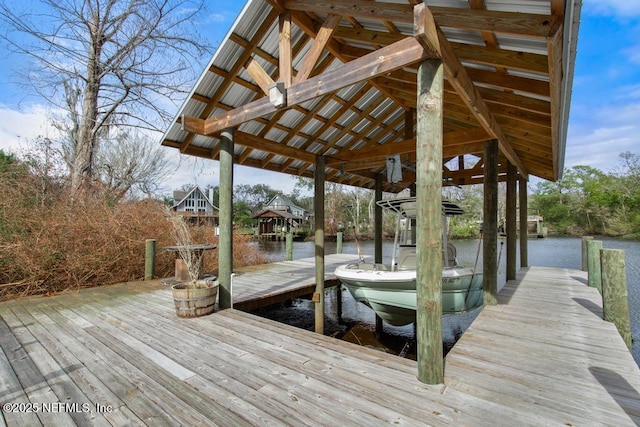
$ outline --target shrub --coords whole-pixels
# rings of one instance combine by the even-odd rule
[[[0,235],[0,300],[39,294],[49,294],[69,289],[84,288],[143,279],[145,240],[151,238],[157,240],[156,277],[173,276],[175,254],[161,250],[165,246],[174,245],[171,225],[160,202],[152,200],[129,201],[114,205],[93,195],[77,196],[72,199],[59,188],[48,188],[22,168],[10,168],[0,171]],[[252,246],[247,238],[237,235],[234,239],[234,266],[239,266],[266,262],[267,257]],[[217,242],[213,228],[190,227],[196,243]],[[209,251],[205,258],[205,271],[217,271],[217,251]]]

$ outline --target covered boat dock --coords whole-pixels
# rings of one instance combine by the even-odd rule
[[[562,176],[581,4],[581,0],[503,1],[479,0],[457,1],[381,1],[249,0],[222,42],[161,141],[187,154],[220,161],[220,306],[231,308],[233,164],[237,164],[314,178],[314,224],[316,247],[316,332],[323,334],[324,220],[324,185],[327,180],[372,189],[380,201],[383,192],[411,188],[417,197],[417,298],[418,378],[427,383],[438,384],[443,382],[441,299],[441,191],[443,184],[464,185],[479,183],[484,184],[484,305],[497,304],[497,197],[499,180],[506,180],[507,280],[516,278],[516,188],[519,180],[521,223],[526,223],[526,184],[530,175],[554,181]],[[375,262],[381,262],[381,213],[377,209]],[[527,267],[526,236],[520,239],[520,267]]]

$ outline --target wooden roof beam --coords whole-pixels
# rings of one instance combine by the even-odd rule
[[[435,22],[434,18],[426,4],[423,3],[415,6],[415,18],[414,29],[416,38],[427,49],[439,55],[443,59],[444,70],[447,80],[455,89],[481,125],[491,136],[498,140],[499,148],[511,163],[516,166],[521,176],[526,179],[528,174],[523,164],[513,149],[509,144],[506,137],[485,103],[466,70],[454,53],[450,44]]]
[[[473,10],[460,8],[430,7],[433,15],[440,26],[518,35],[524,35],[543,38],[550,37],[558,31],[561,21],[556,16],[546,15],[480,10]],[[284,0],[284,9],[322,14],[333,14],[351,17],[405,23],[414,23],[413,5],[359,0],[340,1],[336,0],[319,2],[315,0]]]
[[[469,141],[467,142],[460,142],[459,144],[443,147],[443,158],[445,163],[452,158],[466,154],[482,155],[484,148],[484,141]],[[386,166],[386,158],[377,157],[366,159],[368,158],[359,158],[348,162],[343,162],[344,166],[341,170],[352,172],[364,170],[369,170],[377,167],[382,168]],[[403,160],[408,160],[415,163],[415,140],[411,140],[414,144],[413,151],[400,153],[395,153],[403,155]],[[332,159],[332,167],[340,167],[334,163],[336,159]],[[384,144],[387,145],[397,145],[401,143],[394,144]],[[408,140],[402,142],[408,142]]]
[[[350,159],[367,160],[384,160],[388,156],[398,154],[414,153],[416,149],[414,137],[395,143],[387,143],[361,149],[348,151],[343,151],[327,156],[326,166],[336,166],[342,163],[350,163]],[[483,142],[491,138],[484,128],[475,128],[473,129],[448,132],[443,135],[443,144],[444,148],[476,142]]]
[[[492,66],[538,73],[542,76],[546,75],[549,69],[546,56],[532,53],[503,49],[497,46],[493,47],[489,47],[459,43],[450,42],[456,56],[466,61]],[[407,37],[406,35],[374,30],[368,30],[359,28],[339,27],[333,35],[337,38],[361,42],[376,43],[382,45],[388,45]]]
[[[296,84],[307,79],[310,75],[315,65],[321,56],[334,31],[343,17],[336,15],[329,15],[325,22],[322,24],[312,45],[304,59],[302,64],[292,84]]]
[[[285,88],[287,88],[291,85],[293,68],[292,63],[291,29],[291,25],[292,21],[291,17],[291,13],[287,11],[279,15],[279,70],[280,76],[279,80],[284,83]]]
[[[261,67],[255,59],[250,58],[245,65],[245,69],[250,76],[254,80],[264,93],[266,95],[268,95],[269,87],[274,84],[274,82],[270,75]]]
[[[293,22],[304,32],[309,36],[316,39],[318,29],[317,22],[309,16],[312,12],[307,13],[303,12],[294,12],[292,15]],[[326,43],[326,49],[336,58],[343,62],[348,62],[349,60],[342,53],[342,51],[346,46],[340,43],[333,37]],[[285,7],[284,0],[266,0],[276,11],[283,12],[288,11]],[[394,94],[386,91],[384,88],[377,87],[374,80],[370,78],[369,82],[375,87],[382,92],[389,98],[393,100],[400,105],[402,105],[401,101],[395,98]]]
[[[202,110],[199,117],[203,120],[210,115],[222,96],[233,82],[233,76],[237,75],[239,71],[250,57],[252,53],[251,49],[244,49],[244,50],[237,62],[234,65],[228,72],[228,76],[223,82],[221,86],[216,93],[216,95],[211,99],[209,104]],[[262,38],[268,31],[272,24],[278,16],[277,11],[272,11],[261,24],[250,42],[250,46],[257,46]],[[181,153],[186,153],[189,146],[194,137],[197,132],[194,132],[186,137],[182,143],[180,149]],[[184,130],[188,130],[188,128],[184,126],[184,121],[182,125]]]
[[[428,53],[414,38],[408,38],[344,64],[324,73],[306,80],[290,87],[286,92],[287,108],[317,98],[318,97],[389,72],[428,57]],[[267,98],[262,98],[226,113],[213,117],[204,120],[204,135],[213,135],[227,128],[235,127],[246,122],[274,112],[278,110]],[[195,125],[198,119],[194,118],[187,123],[193,127],[184,127],[187,132],[199,132],[199,124]]]
[[[549,59],[548,64],[549,68],[551,108],[551,121],[552,125],[551,134],[552,140],[553,174],[553,181],[557,180],[562,173],[559,169],[559,157],[560,129],[562,125],[561,111],[562,103],[563,58],[562,31],[557,36],[548,40],[548,51]]]
[[[289,146],[285,144],[280,144],[264,138],[240,131],[236,131],[234,134],[234,142],[239,145],[262,151],[295,159],[310,163],[315,163],[316,159],[316,155],[305,151],[299,150],[294,147]]]

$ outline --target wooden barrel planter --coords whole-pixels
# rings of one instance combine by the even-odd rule
[[[195,283],[191,282],[179,283],[172,286],[172,290],[175,308],[177,316],[189,318],[203,316],[212,313],[214,309],[218,292],[218,281],[206,280],[199,280]]]

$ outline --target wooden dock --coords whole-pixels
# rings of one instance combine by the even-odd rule
[[[305,258],[296,260],[279,262],[262,265],[236,269],[232,282],[233,306],[238,309],[249,310],[310,294],[315,291],[315,258]],[[338,265],[356,262],[359,260],[356,254],[332,254],[325,256],[325,280],[326,286],[334,286],[338,284],[333,272]]]
[[[640,422],[640,371],[613,326],[601,320],[601,304],[596,290],[586,286],[585,274],[574,270],[529,268],[501,290],[499,305],[485,308],[445,359],[445,385],[428,386],[416,380],[416,362],[265,319],[232,308],[196,319],[176,318],[169,288],[158,281],[129,283],[65,293],[55,296],[0,302],[0,402],[23,412],[2,411],[7,426],[54,425],[311,425],[371,426],[392,424],[401,425],[509,426],[518,425],[635,425]]]

